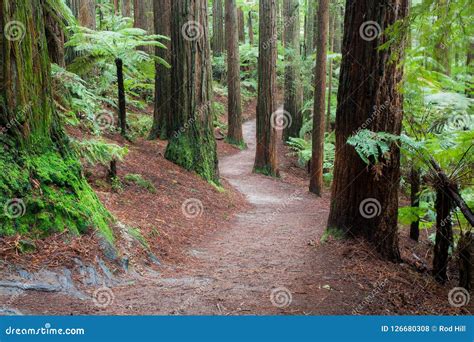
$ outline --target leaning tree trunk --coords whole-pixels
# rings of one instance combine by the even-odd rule
[[[248,16],[248,27],[249,39],[249,43],[252,47],[254,44],[254,39],[253,22],[253,17],[252,19],[253,12],[251,11],[249,11]]]
[[[318,8],[318,18],[317,22],[319,26],[318,29],[319,34],[316,46],[317,50],[317,54],[315,72],[315,83],[313,119],[312,146],[311,170],[309,191],[321,197],[323,188],[323,175],[324,153],[325,123],[326,78],[327,62],[327,45],[329,18],[329,4],[328,0],[320,0]]]
[[[362,161],[353,147],[346,144],[347,139],[363,126],[375,132],[386,132],[399,135],[401,131],[402,113],[402,97],[399,91],[399,84],[402,79],[402,71],[397,61],[392,60],[394,48],[400,53],[396,56],[402,57],[404,38],[399,44],[383,50],[377,48],[388,40],[386,36],[380,35],[376,26],[369,27],[370,21],[377,22],[382,31],[407,15],[407,0],[391,0],[374,6],[372,1],[362,0],[357,2],[347,1],[341,69],[338,96],[338,109],[336,115],[336,153],[331,203],[328,226],[334,228],[338,228],[352,235],[365,237],[385,258],[396,261],[400,260],[397,231],[398,191],[400,172],[400,150],[394,143],[383,162],[383,167],[376,173]]]
[[[140,28],[144,30],[149,34],[153,34],[154,30],[154,21],[153,4],[153,0],[134,0],[134,28]],[[149,54],[153,53],[153,46],[144,46],[139,48],[139,49],[148,53]]]
[[[239,47],[237,27],[237,9],[235,0],[226,0],[225,3],[226,8],[225,13],[226,22],[225,26],[226,28],[227,58],[228,69],[227,73],[228,95],[228,141],[237,145],[243,144],[242,121],[241,94],[240,83],[240,62]]]
[[[221,56],[224,50],[224,21],[223,4],[222,0],[213,0],[213,30],[212,47],[214,56]]]
[[[258,89],[257,112],[256,159],[255,157],[254,171],[256,172],[274,176],[278,176],[276,141],[276,119],[281,120],[275,116],[276,108],[276,62],[277,58],[276,21],[276,0],[261,0],[259,3],[259,11],[260,15],[259,26],[259,47],[258,70]]]
[[[159,137],[162,139],[168,139],[172,133],[169,122],[172,114],[171,109],[171,69],[157,62],[155,65],[155,91],[154,114],[153,125],[148,139],[156,139]],[[169,37],[171,36],[171,0],[154,0],[154,7],[155,33]],[[171,42],[167,40],[162,42],[166,47],[166,49],[155,47],[155,55],[169,62],[171,61]]]
[[[289,116],[289,124],[284,128],[283,135],[283,139],[285,142],[291,137],[299,137],[299,133],[302,125],[302,114],[303,90],[301,84],[301,78],[299,44],[300,25],[299,20],[299,0],[284,0],[283,5],[284,20],[285,24],[284,29],[285,53],[285,81],[284,106],[285,114]]]
[[[194,170],[206,180],[214,182],[219,182],[216,146],[213,129],[213,117],[211,107],[212,81],[207,13],[207,0],[183,0],[181,1],[172,1],[171,49],[172,63],[171,111],[172,113],[171,128],[174,133],[168,144],[165,155],[167,159],[189,170]]]
[[[238,25],[239,41],[243,43],[245,43],[245,21],[243,9],[240,6],[238,9]]]
[[[454,207],[454,204],[451,198],[445,192],[443,188],[438,188],[437,191],[435,207],[436,209],[436,235],[434,251],[433,268],[433,274],[436,280],[443,283],[447,280],[447,269],[449,257],[449,249],[453,243],[453,235],[452,228],[451,213]]]
[[[29,236],[42,236],[67,230],[73,233],[84,233],[93,228],[97,228],[112,241],[113,237],[108,225],[109,215],[83,177],[82,168],[77,156],[71,150],[57,114],[52,96],[51,73],[45,30],[44,13],[47,1],[0,0],[0,127],[8,128],[0,136],[0,203],[5,210],[0,210],[0,235],[25,234]]]

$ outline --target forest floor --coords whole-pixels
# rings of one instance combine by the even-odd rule
[[[11,308],[25,314],[193,315],[262,315],[285,314],[301,315],[330,314],[471,314],[472,307],[454,308],[448,304],[448,291],[456,285],[454,281],[445,286],[438,285],[424,268],[412,261],[415,253],[419,255],[429,249],[422,243],[416,245],[410,242],[403,231],[400,238],[402,254],[407,263],[391,264],[381,260],[367,245],[360,241],[323,238],[329,207],[329,192],[319,198],[307,192],[307,176],[305,170],[297,166],[295,158],[288,155],[287,147],[279,143],[281,178],[272,178],[252,173],[255,150],[255,120],[249,119],[243,127],[248,148],[242,151],[219,141],[220,169],[224,191],[216,189],[194,175],[164,160],[162,153],[152,152],[164,149],[165,143],[142,140],[135,143],[124,163],[120,165],[119,174],[140,173],[154,184],[158,193],[150,193],[126,183],[122,192],[113,192],[100,182],[100,173],[91,176],[99,196],[111,212],[122,222],[138,227],[161,262],[161,267],[141,262],[138,252],[128,255],[136,276],[116,275],[125,279],[113,285],[106,305],[99,305],[93,300],[95,288],[88,287],[80,288],[88,296],[80,299],[63,293],[27,291],[18,299],[11,300],[0,292],[0,303],[7,302]],[[191,219],[183,215],[181,204],[188,198],[199,198],[203,204],[201,215]],[[98,251],[89,250],[80,256],[93,261]],[[57,265],[66,264],[66,257],[61,253]],[[65,250],[65,246],[52,248],[52,253]],[[24,265],[25,269],[34,264],[32,257]],[[80,241],[75,246],[79,249],[84,246]],[[13,258],[2,255],[4,261]]]

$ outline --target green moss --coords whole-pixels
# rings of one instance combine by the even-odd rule
[[[214,182],[216,184],[220,184],[217,175],[217,167],[216,163],[217,159],[216,144],[214,138],[211,133],[201,136],[200,139],[192,140],[189,137],[193,135],[188,134],[178,134],[170,140],[166,150],[165,157],[169,160],[186,169],[194,171],[206,180]]]
[[[266,167],[262,168],[254,168],[254,173],[261,174],[268,176],[274,177],[278,177],[278,175],[273,172],[270,167]]]
[[[109,225],[112,219],[84,178],[80,164],[74,155],[63,156],[52,147],[42,153],[23,150],[14,154],[0,144],[0,168],[5,171],[0,174],[0,203],[3,207],[0,213],[0,236],[11,235],[17,233],[27,236],[38,238],[66,230],[74,234],[84,233],[92,228],[96,228],[108,241],[113,242],[113,235]],[[20,213],[10,216],[7,208],[12,199],[19,199],[24,206]],[[36,145],[35,150],[40,149]]]
[[[337,228],[329,227],[324,231],[324,232],[320,240],[322,244],[328,241],[330,237],[331,237],[336,240],[341,240],[345,238],[345,235],[343,230]]]
[[[156,188],[151,181],[144,179],[141,175],[137,174],[127,174],[124,178],[124,180],[128,182],[133,183],[142,188],[147,190],[152,193],[156,193],[157,192]]]

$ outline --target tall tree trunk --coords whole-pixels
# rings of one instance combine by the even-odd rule
[[[451,75],[450,50],[450,46],[449,39],[450,31],[449,26],[450,28],[451,23],[447,22],[446,15],[449,9],[449,5],[446,0],[439,0],[436,5],[440,7],[436,25],[440,26],[442,30],[441,34],[438,35],[434,48],[434,59],[440,64],[441,68],[435,68],[439,71],[447,75]]]
[[[317,22],[319,26],[318,28],[317,53],[315,73],[315,83],[313,121],[312,144],[312,153],[310,183],[309,190],[316,195],[321,196],[323,188],[323,175],[324,153],[325,123],[325,117],[326,81],[327,59],[327,46],[329,22],[329,4],[328,0],[320,0],[318,8],[318,18]]]
[[[283,138],[285,142],[291,137],[299,137],[299,133],[302,125],[302,114],[303,90],[301,86],[301,78],[299,44],[300,25],[299,20],[299,0],[284,0],[283,5],[283,19],[285,23],[284,31],[285,51],[285,83],[284,106],[285,114],[291,118],[290,124],[285,127],[283,133]]]
[[[120,13],[120,7],[119,0],[113,0],[114,7],[114,11],[115,15],[119,15]]]
[[[134,0],[134,28],[140,28],[144,30],[149,34],[153,34],[154,30],[154,23],[153,4],[153,0]],[[139,49],[146,52],[149,54],[153,53],[153,46],[144,46]]]
[[[171,113],[171,99],[172,95],[171,88],[171,69],[164,66],[157,62],[155,65],[155,91],[154,114],[153,125],[148,139],[155,139],[159,137],[163,139],[167,139],[171,136],[172,132],[170,128]],[[169,37],[171,36],[171,0],[154,0],[154,19],[155,33]],[[171,61],[171,42],[167,40],[162,42],[166,47],[166,49],[155,47],[155,55],[169,62]]]
[[[329,65],[328,78],[328,99],[327,103],[326,124],[326,131],[329,132],[331,131],[331,109],[332,89],[333,67],[332,57],[328,61]],[[331,11],[330,15],[329,24],[329,49],[332,54],[334,52],[335,30],[336,19],[337,13],[336,11]]]
[[[382,31],[392,24],[406,16],[408,7],[407,0],[392,0],[374,7],[372,0],[362,0],[357,2],[347,1],[344,36],[338,96],[338,109],[336,115],[336,153],[330,213],[328,223],[329,227],[341,229],[351,235],[362,236],[372,243],[384,258],[396,261],[400,259],[397,230],[398,191],[400,171],[400,152],[397,146],[393,145],[383,167],[377,174],[362,161],[353,147],[346,145],[346,140],[364,124],[371,123],[366,128],[376,132],[387,132],[397,135],[401,133],[402,111],[402,97],[397,88],[402,78],[402,71],[397,62],[391,60],[393,49],[397,49],[403,59],[403,46],[397,46],[382,50],[377,48],[388,40],[384,35],[367,35],[366,25],[369,20],[379,24]],[[374,108],[384,108],[378,111],[374,114]]]
[[[226,22],[225,27],[227,50],[227,59],[228,69],[227,73],[228,93],[228,140],[232,143],[237,145],[243,143],[242,122],[241,94],[240,83],[240,62],[239,47],[237,27],[237,9],[235,0],[226,0],[225,6],[226,6],[225,14]]]
[[[434,251],[433,268],[433,274],[436,280],[440,282],[445,282],[447,279],[447,269],[449,257],[449,249],[453,243],[452,223],[451,218],[451,212],[454,208],[454,204],[452,200],[448,195],[443,188],[438,188],[437,191],[435,207],[436,209],[436,235]]]
[[[219,56],[223,54],[224,48],[224,21],[223,4],[223,0],[213,0],[213,33],[212,44],[213,52],[214,56]]]
[[[276,77],[277,43],[275,39],[277,33],[276,28],[276,0],[261,0],[259,3],[259,47],[258,70],[258,89],[257,112],[256,158],[255,159],[254,171],[260,173],[275,176],[279,174],[278,169],[276,143],[276,133],[275,126],[272,120],[275,116],[276,108]]]
[[[250,10],[248,14],[248,24],[249,38],[249,42],[252,47],[254,44],[254,39],[253,22],[253,17],[252,19],[253,12]]]
[[[419,208],[419,203],[420,181],[420,174],[418,169],[414,166],[412,166],[410,174],[410,184],[411,188],[410,191],[411,207],[415,208]],[[410,238],[418,242],[419,236],[419,220],[415,220],[417,221],[412,222],[410,228]]]
[[[240,42],[245,43],[245,21],[243,9],[240,6],[238,9],[238,24],[239,40]]]
[[[68,0],[70,8],[72,12],[78,20],[79,25],[95,30],[96,28],[96,0]]]
[[[174,133],[168,144],[165,155],[167,159],[189,170],[194,170],[206,180],[219,183],[217,154],[213,128],[213,117],[211,108],[212,84],[209,37],[207,14],[208,9],[207,0],[183,0],[181,1],[172,1],[171,21],[172,91],[171,113],[172,112],[171,128]]]
[[[127,17],[131,17],[131,0],[122,0],[122,6],[121,8],[122,12],[122,16]]]
[[[315,10],[315,0],[307,0],[307,12],[305,18],[305,56],[309,56],[313,53],[314,47],[314,19],[313,21]]]
[[[72,151],[57,114],[52,96],[51,73],[45,30],[44,18],[46,5],[44,0],[31,1],[17,0],[0,0],[0,126],[9,128],[0,136],[0,163],[2,171],[0,175],[0,203],[5,204],[5,210],[0,211],[0,236],[19,234],[42,236],[66,230],[74,234],[83,233],[91,229],[98,229],[112,241],[112,233],[108,226],[109,215],[100,202],[84,178],[80,162]]]
[[[319,0],[317,1],[315,0],[315,2],[313,14],[313,22],[314,20],[313,27],[313,48],[316,49],[317,47],[319,36],[319,26],[318,22],[319,10]]]
[[[334,52],[337,53],[341,53],[341,49],[343,32],[343,27],[344,9],[343,5],[339,6],[336,6],[335,11],[335,19],[334,40]]]

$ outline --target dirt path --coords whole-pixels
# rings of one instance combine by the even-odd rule
[[[206,314],[211,315],[260,314],[349,314],[354,305],[355,292],[340,289],[351,288],[353,283],[343,276],[334,260],[317,243],[323,232],[329,208],[328,198],[318,198],[308,193],[305,187],[292,185],[281,180],[252,173],[255,150],[255,120],[244,123],[244,136],[249,148],[220,161],[221,176],[246,196],[251,205],[250,209],[237,215],[216,233],[210,234],[189,249],[190,260],[176,266],[164,265],[160,274],[148,274],[131,284],[112,287],[112,293],[106,294],[106,306],[98,306],[90,299],[80,300],[57,294],[32,294],[23,297],[18,309],[25,313],[58,314],[122,314],[133,315]]]

